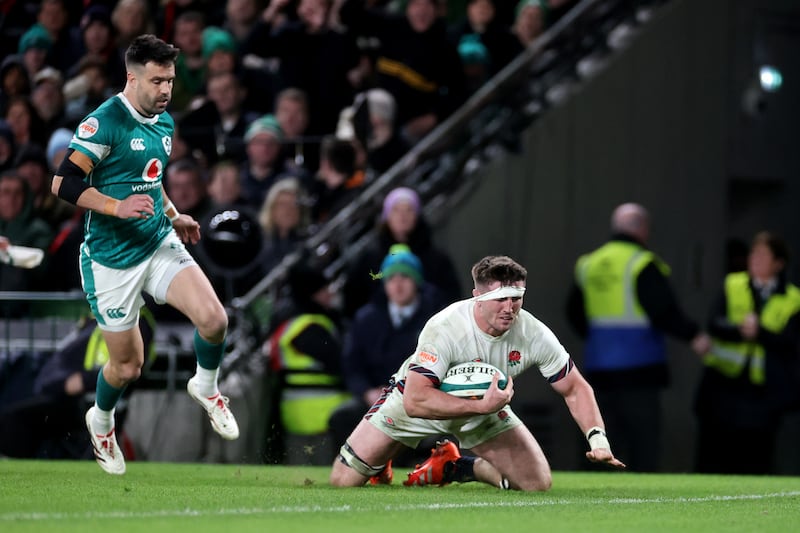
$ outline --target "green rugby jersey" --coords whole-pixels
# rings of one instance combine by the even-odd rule
[[[153,254],[173,226],[164,212],[161,186],[163,174],[171,152],[174,121],[167,112],[147,118],[138,113],[123,94],[119,93],[109,99],[84,118],[77,128],[69,147],[88,156],[95,166],[86,178],[89,184],[110,197],[122,200],[133,194],[148,194],[154,199],[154,216],[144,219],[122,219],[87,210],[85,219],[85,248],[92,259],[107,267],[121,269],[135,266]]]

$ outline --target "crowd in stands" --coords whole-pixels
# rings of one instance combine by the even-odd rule
[[[72,264],[79,244],[82,212],[50,195],[48,183],[79,121],[125,84],[124,50],[135,35],[151,32],[181,48],[169,111],[177,122],[171,162],[184,171],[168,171],[166,181],[170,195],[190,187],[168,183],[185,174],[196,174],[195,194],[179,199],[198,220],[216,208],[232,205],[264,213],[271,187],[287,178],[297,185],[296,200],[305,212],[299,229],[263,236],[265,271],[275,264],[309,229],[326,222],[461,104],[478,86],[499,70],[574,2],[567,0],[521,0],[518,5],[492,0],[410,0],[404,3],[379,0],[231,0],[223,3],[204,0],[22,0],[4,3],[0,51],[0,171],[18,174],[25,180],[25,203],[19,214],[4,214],[2,233],[15,244],[41,246],[43,241],[4,231],[15,226],[7,217],[24,216],[48,224],[47,260],[12,286],[22,291],[79,288]]]
[[[133,37],[150,32],[181,48],[169,111],[177,123],[164,185],[178,211],[190,214],[200,222],[204,238],[191,249],[224,301],[245,293],[320,225],[328,221],[392,165],[574,4],[574,0],[522,0],[517,4],[495,0],[450,1],[440,0],[227,0],[21,0],[3,3],[0,58],[0,234],[13,244],[46,249],[45,261],[35,269],[23,270],[0,264],[0,290],[44,291],[81,289],[77,262],[84,212],[50,194],[49,182],[82,118],[125,85],[124,52]],[[344,339],[361,308],[391,298],[370,275],[380,271],[393,245],[406,245],[416,267],[404,271],[421,291],[422,278],[440,293],[443,304],[464,296],[449,258],[433,244],[417,192],[402,187],[387,196],[380,222],[380,239],[350,266],[335,320],[325,334],[339,338],[336,364],[325,370],[339,374],[342,347],[364,345],[364,339]],[[320,272],[294,272],[286,289],[303,287],[302,301],[281,311],[284,322],[310,305],[309,288]],[[347,383],[361,406],[379,383]],[[245,255],[214,235],[237,233],[248,245]],[[276,317],[268,336],[284,330]],[[425,298],[426,316],[439,307]]]

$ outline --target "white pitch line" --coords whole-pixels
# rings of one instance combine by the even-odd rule
[[[627,505],[712,502],[721,501],[759,500],[800,497],[800,491],[789,491],[763,494],[715,495],[699,497],[655,498],[623,498],[580,500],[559,499],[504,502],[484,502],[362,506],[343,505],[339,506],[277,506],[261,508],[243,508],[211,510],[207,509],[182,509],[140,512],[124,512],[120,511],[73,513],[53,513],[41,512],[0,514],[0,522],[18,521],[27,521],[32,522],[54,520],[77,519],[105,519],[140,518],[224,516],[244,516],[264,514],[335,513],[342,513],[386,511],[426,511],[497,507],[525,507],[589,505]]]

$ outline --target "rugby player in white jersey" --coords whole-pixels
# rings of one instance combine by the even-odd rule
[[[552,331],[522,307],[527,271],[510,257],[488,255],[472,267],[473,297],[453,304],[432,317],[420,333],[416,350],[394,375],[383,395],[371,408],[343,445],[332,469],[329,482],[336,486],[361,486],[369,480],[374,483],[392,482],[391,459],[405,446],[415,448],[424,437],[453,434],[471,454],[462,456],[458,446],[447,440],[438,443],[430,458],[410,473],[404,485],[442,485],[452,482],[482,481],[500,488],[533,491],[549,490],[552,482],[550,466],[537,440],[508,405],[514,394],[513,377],[534,366],[565,401],[574,420],[587,438],[589,447],[586,456],[590,461],[621,468],[625,466],[611,451],[594,393]],[[505,389],[498,388],[498,374],[482,399],[459,398],[437,388],[450,366],[471,361],[483,361],[500,369],[509,378]]]
[[[187,385],[188,392],[208,413],[213,429],[225,439],[236,439],[240,432],[225,397],[220,395],[216,381],[224,349],[229,317],[204,273],[185,249],[184,242],[198,243],[200,236],[199,224],[192,217],[178,212],[163,190],[162,179],[171,152],[174,121],[166,110],[171,98],[178,49],[152,35],[142,35],[133,40],[126,52],[127,81],[122,92],[110,98],[81,121],[50,187],[54,194],[86,210],[84,242],[80,250],[80,266],[83,289],[108,347],[109,359],[98,374],[95,405],[85,415],[98,464],[109,474],[124,474],[125,461],[115,435],[114,410],[127,385],[139,377],[144,360],[144,347],[138,324],[139,311],[144,302],[140,292],[145,291],[159,304],[168,303],[186,315],[196,328],[194,338],[198,369]]]

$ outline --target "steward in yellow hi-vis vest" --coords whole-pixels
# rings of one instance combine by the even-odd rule
[[[623,458],[631,471],[659,471],[662,410],[660,393],[670,380],[665,340],[666,335],[689,344],[697,354],[705,353],[710,346],[710,338],[681,309],[669,282],[670,268],[648,247],[650,220],[647,210],[639,204],[627,203],[616,207],[611,216],[611,238],[600,247],[580,257],[576,262],[574,282],[567,303],[567,315],[572,326],[585,341],[581,370],[593,388],[602,409],[608,435],[613,435],[616,454]]]
[[[290,464],[329,464],[335,456],[335,448],[328,434],[330,414],[341,404],[350,398],[350,394],[346,392],[341,374],[341,357],[342,349],[340,317],[333,300],[334,293],[328,280],[321,271],[310,266],[300,264],[293,267],[288,274],[289,298],[278,303],[271,321],[270,333],[265,347],[269,360],[268,386],[271,398],[267,442],[267,462],[278,462]]]
[[[767,333],[779,334],[783,331],[791,317],[800,311],[800,289],[791,284],[785,284],[785,290],[781,293],[773,292],[761,306],[760,311],[756,309],[756,303],[750,285],[750,276],[745,272],[731,273],[726,277],[724,285],[725,298],[727,303],[727,318],[731,324],[741,324],[750,313],[757,314],[760,325]],[[726,341],[715,337],[712,350],[704,359],[704,363],[730,379],[744,375],[753,385],[764,385],[766,380],[765,365],[765,347],[756,340]]]
[[[295,435],[315,435],[327,432],[329,418],[334,409],[351,396],[344,391],[341,376],[326,370],[326,366],[319,358],[319,352],[308,348],[314,345],[323,346],[325,336],[333,339],[340,335],[332,320],[324,314],[302,314],[283,323],[273,335],[271,341],[270,368],[283,376],[282,391],[280,398],[280,413],[284,430]],[[302,335],[319,337],[319,343],[309,339],[301,340]]]
[[[666,359],[663,334],[654,327],[639,300],[637,293],[637,283],[639,275],[645,267],[652,264],[665,276],[669,275],[669,267],[653,253],[637,243],[623,240],[612,240],[594,251],[579,258],[575,271],[576,282],[582,289],[588,328],[584,354],[584,366],[587,371],[620,370],[665,363]]]
[[[767,474],[776,473],[776,446],[778,430],[785,412],[798,406],[800,380],[798,374],[798,343],[800,339],[800,289],[787,281],[785,268],[788,261],[788,250],[784,242],[770,233],[763,232],[756,235],[749,253],[747,271],[730,273],[725,277],[721,293],[711,308],[709,330],[714,340],[711,350],[704,358],[705,367],[698,387],[694,408],[697,418],[697,446],[696,471],[706,473]]]

